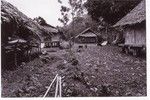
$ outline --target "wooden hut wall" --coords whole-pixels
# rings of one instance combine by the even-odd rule
[[[141,27],[142,28],[137,27],[139,28],[133,27],[135,28],[131,27],[127,27],[129,28],[126,28],[125,33],[125,44],[128,45],[146,45],[146,33],[145,29]]]
[[[45,47],[59,47],[60,45],[60,41],[46,41],[45,43]]]
[[[61,38],[60,34],[58,34],[56,33],[52,35],[50,39],[49,37],[46,41],[45,39],[45,47],[59,47],[60,46],[60,42]]]
[[[97,41],[97,37],[85,37],[79,36],[77,39],[78,43],[96,43]]]

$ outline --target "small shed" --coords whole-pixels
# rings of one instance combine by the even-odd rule
[[[78,35],[75,37],[75,41],[78,43],[97,43],[97,36],[94,31],[90,28],[88,28],[86,29]]]
[[[132,50],[134,55],[137,55],[141,50],[145,49],[146,45],[146,19],[145,4],[145,0],[142,1],[132,10],[124,17],[118,22],[113,26],[116,27],[121,27],[123,28],[123,32],[125,40],[125,43],[120,45],[121,46],[123,46],[126,53],[130,52],[131,48]]]

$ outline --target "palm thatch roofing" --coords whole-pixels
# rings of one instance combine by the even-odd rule
[[[49,26],[41,26],[49,33],[54,33],[52,34],[57,33],[58,33],[58,30],[56,28]]]
[[[146,21],[146,17],[145,4],[145,0],[142,1],[132,10],[124,17],[113,26],[114,27],[121,26],[132,25],[143,22],[145,19]]]
[[[5,34],[12,34],[16,31],[14,30],[20,30],[21,32],[22,28],[25,28],[27,32],[26,35],[25,33],[21,33],[19,34],[24,34],[29,37],[28,39],[27,37],[28,41],[29,41],[33,43],[39,43],[44,40],[44,36],[45,37],[48,35],[46,31],[42,26],[37,23],[35,23],[32,19],[28,17],[20,11],[14,6],[8,2],[4,1],[6,0],[1,0],[1,25],[7,28],[8,27],[4,25],[8,25],[11,26],[12,29],[11,30],[10,29],[11,33],[2,33]]]
[[[76,38],[80,36],[85,37],[96,37],[97,36],[93,30],[89,27],[89,28],[86,29],[79,34],[74,38]],[[92,32],[92,34],[90,33],[85,33],[89,31],[90,31]]]

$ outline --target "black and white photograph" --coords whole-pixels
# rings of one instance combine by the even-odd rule
[[[146,0],[1,0],[1,98],[24,98],[28,97],[30,98],[37,97],[39,98],[84,97],[147,97],[147,37],[146,22],[147,24],[146,15]]]

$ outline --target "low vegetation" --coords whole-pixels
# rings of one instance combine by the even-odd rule
[[[128,55],[121,53],[119,48],[110,46],[99,47],[95,46],[91,47],[92,46],[87,46],[87,48],[83,48],[82,52],[77,52],[76,50],[78,46],[73,47],[73,51],[71,57],[69,52],[65,50],[61,50],[56,52],[48,52],[47,55],[42,55],[41,57],[34,60],[28,63],[23,63],[21,67],[20,65],[17,70],[13,71],[4,71],[2,74],[2,97],[42,97],[46,91],[53,78],[58,74],[62,77],[62,96],[65,97],[75,96],[79,97],[92,96],[146,96],[146,62],[144,59],[138,58]],[[55,92],[55,83],[52,88],[49,92],[47,96],[49,97],[53,97]]]

